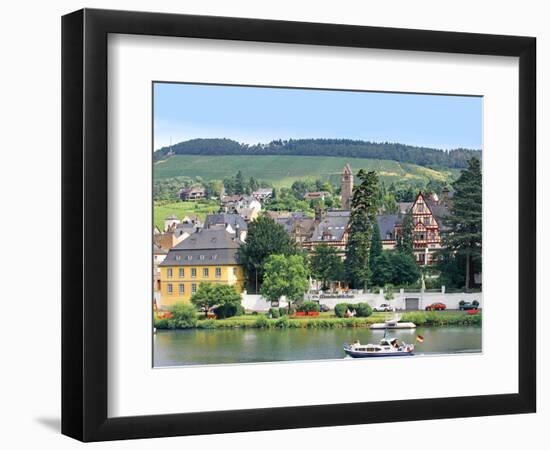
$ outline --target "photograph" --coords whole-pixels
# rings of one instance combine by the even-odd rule
[[[373,358],[407,356],[417,357],[482,352],[482,96],[472,96],[162,82],[153,82],[153,98],[153,236],[153,367]]]

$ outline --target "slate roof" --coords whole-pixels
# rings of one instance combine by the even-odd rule
[[[234,230],[238,225],[241,230],[247,230],[248,226],[246,222],[243,217],[238,214],[226,213],[218,213],[216,214],[210,214],[206,216],[205,224],[205,228],[209,228],[214,225],[230,225]]]
[[[232,265],[239,264],[238,259],[237,252],[241,242],[233,233],[229,233],[223,228],[203,229],[194,233],[171,249],[170,249],[166,258],[159,266],[189,266],[212,265]]]
[[[409,211],[413,204],[413,202],[398,202],[398,206],[399,210],[400,213],[405,214]]]
[[[443,225],[442,218],[449,214],[449,208],[445,205],[428,200],[426,202],[441,229],[444,230],[448,228]]]
[[[340,211],[327,211],[326,215],[320,222],[316,223],[311,240],[312,242],[333,241],[342,241],[349,221],[349,211],[342,210]]]
[[[397,223],[401,223],[399,221],[400,217],[395,214],[385,214],[381,215],[377,215],[377,220],[380,231],[380,237],[382,240],[389,239],[395,239],[394,228]],[[389,233],[392,237],[387,237]]]

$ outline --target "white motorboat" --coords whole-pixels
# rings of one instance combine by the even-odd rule
[[[350,345],[344,343],[344,350],[346,354],[354,358],[377,357],[406,356],[414,356],[414,345],[400,341],[396,338],[386,339],[386,338],[381,339],[379,344],[362,344],[358,341],[356,341]]]
[[[379,329],[416,329],[416,324],[409,322],[400,322],[401,316],[396,314],[390,319],[385,320],[383,323],[378,323],[372,324],[369,328],[374,330]]]

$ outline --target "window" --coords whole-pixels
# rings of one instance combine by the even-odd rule
[[[179,292],[179,294],[184,294],[185,290],[185,285],[182,283],[180,283],[178,288]]]
[[[233,267],[233,275],[236,276],[237,276],[237,267]]]
[[[207,268],[203,268],[203,278],[208,278],[209,274],[209,269]]]
[[[167,276],[168,278],[172,278],[173,276],[173,270],[172,268],[168,268],[167,271]]]
[[[193,283],[191,286],[192,295],[193,293],[194,295],[197,291],[197,285]]]
[[[185,269],[181,268],[179,270],[179,277],[182,278],[185,276],[184,270]]]
[[[192,268],[191,271],[191,277],[194,278],[197,276],[197,270],[196,268]]]
[[[204,255],[200,255],[200,260],[204,260]]]
[[[173,292],[173,286],[170,282],[168,285],[167,283],[167,291],[170,296]]]
[[[221,278],[221,268],[217,267],[215,270],[215,277],[217,278]]]
[[[181,260],[181,255],[176,255],[175,258],[177,261]]]

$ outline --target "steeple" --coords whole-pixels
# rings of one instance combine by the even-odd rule
[[[349,163],[346,163],[342,173],[341,180],[341,197],[342,209],[347,210],[351,209],[351,201],[353,189],[353,172]]]

